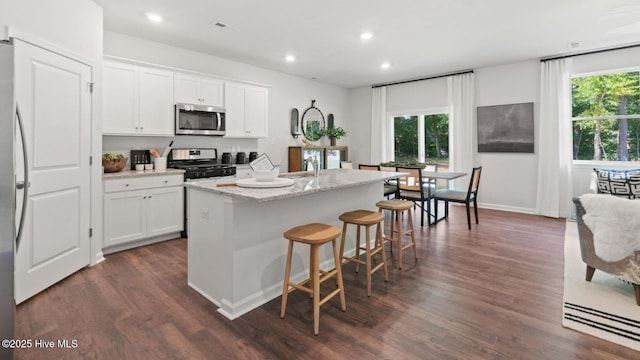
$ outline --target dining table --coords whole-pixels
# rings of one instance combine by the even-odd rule
[[[437,180],[447,180],[447,188],[449,181],[463,177],[468,174],[465,172],[449,172],[427,171],[422,171],[422,175],[423,179],[427,185],[426,187],[428,196],[427,208],[428,218],[428,224],[431,225],[435,224],[440,221],[444,220],[446,218],[444,216],[439,219],[438,220],[435,216],[431,211],[431,200],[433,188],[432,185],[434,181],[436,185],[435,187],[437,191]]]

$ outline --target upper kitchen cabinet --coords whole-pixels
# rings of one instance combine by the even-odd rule
[[[268,136],[268,88],[259,86],[239,83],[225,82],[226,133],[225,137],[240,138],[263,138]]]
[[[112,135],[174,136],[173,78],[173,73],[164,70],[105,60],[103,70],[103,135]]]
[[[222,107],[224,102],[223,89],[223,81],[211,78],[179,73],[175,73],[175,103],[181,103],[216,106]]]

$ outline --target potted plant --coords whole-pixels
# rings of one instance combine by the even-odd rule
[[[331,128],[324,128],[320,130],[320,135],[329,137],[330,141],[330,146],[336,146],[336,139],[342,138],[342,137],[346,136],[346,131],[341,127],[335,127]]]

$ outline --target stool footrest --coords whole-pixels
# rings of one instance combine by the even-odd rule
[[[342,289],[338,288],[326,295],[326,296],[319,300],[319,305],[322,305],[329,300],[340,293]]]
[[[313,279],[308,278],[298,283],[288,282],[288,285],[292,288],[288,289],[289,294],[290,293],[295,290],[300,290],[310,294],[314,291],[310,288],[304,285],[308,283]],[[319,279],[319,284],[320,284],[329,279],[334,277],[337,273],[337,268],[329,271],[319,270],[322,275]]]
[[[312,294],[313,290],[303,285],[306,283],[310,281],[310,279],[307,279],[306,281],[299,283],[295,283],[289,282],[288,284],[291,288],[288,289],[288,293],[290,293],[294,291],[295,290],[300,290],[307,293]]]
[[[371,269],[371,273],[373,273],[381,268],[385,265],[384,263],[380,263]],[[386,279],[385,280],[386,282]]]
[[[355,256],[346,258],[348,257],[343,258],[343,260],[342,264],[344,265],[348,263],[349,262],[353,262],[358,263],[364,265],[366,265],[366,260],[362,260],[358,258],[360,257],[353,255]],[[370,251],[370,254],[373,260],[373,255],[381,253],[384,249],[383,247],[378,247]],[[359,256],[366,255],[366,253],[363,253]]]

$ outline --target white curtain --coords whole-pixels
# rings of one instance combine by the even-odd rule
[[[387,118],[386,101],[386,86],[372,88],[371,134],[370,159],[370,164],[377,164],[394,160],[394,135],[393,122]]]
[[[543,62],[541,64],[541,83],[539,133],[537,141],[538,157],[537,207],[537,213],[545,216],[556,217],[571,217],[573,212],[571,203],[572,189],[571,177],[572,155],[571,90],[571,72],[572,60],[568,58]]]
[[[473,156],[474,152],[474,137],[475,133],[474,126],[475,92],[474,77],[473,72],[468,74],[455,75],[447,77],[448,89],[449,113],[449,171],[456,172],[465,172],[470,175],[474,164]],[[469,183],[469,176],[450,182],[450,187],[456,190],[467,191]]]

